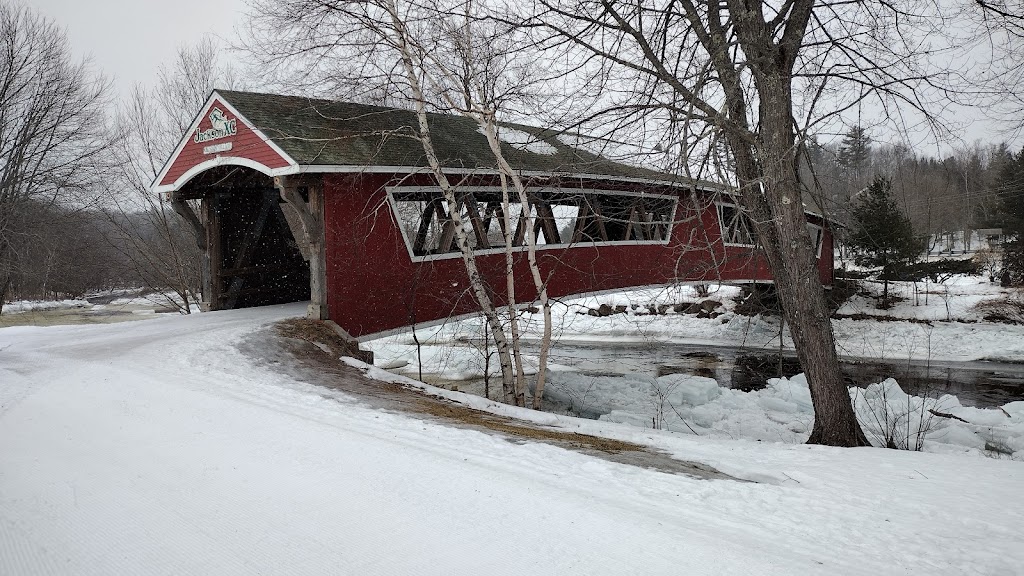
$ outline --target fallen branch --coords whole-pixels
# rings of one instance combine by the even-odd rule
[[[971,424],[967,420],[952,414],[938,411],[933,409],[928,410],[932,415],[944,418],[953,419],[966,423]]]

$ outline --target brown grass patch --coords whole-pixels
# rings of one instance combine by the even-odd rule
[[[590,449],[613,454],[629,451],[643,452],[648,451],[645,447],[628,442],[576,433],[524,425],[517,425],[494,415],[440,400],[424,399],[419,402],[420,411],[444,419],[457,421],[467,425],[485,428],[519,438],[526,438],[569,445],[578,449]]]
[[[359,357],[356,345],[342,337],[324,322],[305,319],[288,319],[273,326],[277,334],[285,338],[285,349],[298,361],[295,365],[309,382],[355,395],[377,408],[423,415],[454,425],[502,435],[511,442],[542,442],[624,464],[705,479],[734,479],[704,464],[678,460],[660,451],[628,442],[555,429],[473,409],[445,399],[428,395],[418,388],[370,379],[354,368],[340,361],[342,355]]]
[[[274,326],[281,336],[303,340],[315,344],[327,347],[330,354],[336,358],[343,356],[349,356],[359,358],[361,353],[357,343],[345,339],[340,335],[329,325],[323,321],[301,318],[294,318],[280,321]]]
[[[975,310],[981,313],[985,321],[1010,324],[1024,324],[1024,293],[1018,294],[1011,293],[1008,297],[982,301],[975,305]]]
[[[906,318],[884,315],[875,315],[863,313],[856,313],[852,314],[834,314],[830,317],[834,319],[869,320],[873,320],[883,322],[905,322],[919,324],[932,325],[934,321],[914,318]]]
[[[562,444],[579,449],[590,449],[613,454],[630,451],[647,451],[644,447],[632,443],[581,434],[531,426],[527,424],[517,425],[504,418],[429,396],[422,396],[420,391],[392,383],[374,382],[377,386],[393,392],[403,391],[416,395],[415,410],[433,416],[495,431],[517,438],[525,438]],[[283,320],[274,326],[281,336],[311,342],[327,354],[326,346],[333,361],[343,356],[358,356],[358,347],[337,334],[332,327],[321,321],[299,318]],[[306,351],[316,354],[311,348]]]

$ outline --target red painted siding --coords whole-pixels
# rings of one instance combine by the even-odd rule
[[[328,304],[330,317],[357,338],[417,323],[425,323],[478,310],[462,260],[458,257],[422,262],[413,262],[386,199],[385,184],[430,184],[424,179],[374,174],[324,174]],[[687,207],[686,193],[682,193],[669,245],[590,245],[542,250],[537,253],[544,276],[550,276],[549,291],[553,297],[639,286],[664,284],[676,281],[763,281],[771,279],[764,257],[746,248],[722,245],[717,215],[713,203],[707,202],[687,220],[681,212]],[[498,305],[505,302],[504,253],[477,256],[477,263]],[[516,255],[516,301],[529,303],[536,295],[523,251]],[[831,281],[831,236],[826,233],[819,268],[823,281]],[[625,186],[612,183],[586,182],[586,188],[622,190]]]
[[[229,118],[236,118],[220,100],[215,100],[202,113],[202,120],[196,130],[188,135],[187,143],[174,158],[164,178],[160,181],[160,185],[171,185],[187,171],[197,165],[220,156],[227,157],[244,158],[258,163],[270,169],[286,167],[290,164],[264,140],[244,123],[241,118],[237,118],[236,127],[236,134],[204,142],[196,142],[194,137],[197,131],[211,130],[212,125],[209,115],[211,110],[216,107],[225,112]],[[230,143],[231,149],[224,152],[204,154],[204,147]]]

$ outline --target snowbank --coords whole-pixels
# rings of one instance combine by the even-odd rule
[[[803,375],[769,380],[765,389],[748,392],[720,387],[714,379],[678,374],[658,377],[636,374],[620,376],[593,376],[563,372],[551,374],[545,397],[568,406],[573,414],[598,413],[601,420],[707,436],[802,444],[810,435],[814,414],[807,382]],[[865,432],[874,445],[931,451],[994,452],[1024,460],[1024,402],[1013,402],[996,409],[981,409],[962,406],[956,397],[948,395],[935,398],[912,396],[905,393],[892,378],[863,389],[850,387],[850,394]]]
[[[65,309],[78,308],[88,308],[92,306],[89,302],[83,299],[66,299],[57,301],[16,301],[4,304],[2,310],[3,314],[25,313],[23,312]]]
[[[907,294],[908,299],[887,310],[877,310],[871,297],[855,296],[840,309],[839,314],[858,317],[832,320],[838,352],[845,357],[919,361],[968,361],[985,359],[1024,363],[1024,326],[985,321],[986,306],[1013,297],[1013,292],[988,283],[986,279],[960,276],[942,285],[930,285],[926,303],[922,283],[915,303],[912,283],[891,283],[890,291]],[[776,317],[746,316],[735,313],[735,298],[741,290],[737,287],[710,285],[710,293],[702,297],[693,286],[641,289],[561,301],[552,306],[555,341],[707,344],[778,350],[781,341],[783,349],[793,350],[792,338]],[[472,318],[416,330],[422,344],[447,346],[468,338],[482,338],[481,320]],[[520,311],[522,337],[538,340],[542,333],[541,315]],[[718,302],[712,318],[686,312],[689,303]],[[412,345],[411,335],[404,333],[368,343],[374,350],[389,343]],[[592,315],[603,307],[617,312],[609,315]]]

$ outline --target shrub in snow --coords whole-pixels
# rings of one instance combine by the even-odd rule
[[[975,310],[981,314],[986,321],[1016,324],[1024,324],[1024,293],[1020,292],[1011,292],[1004,297],[987,300],[982,301],[975,305]]]
[[[866,434],[874,445],[889,448],[918,451],[923,448],[925,438],[933,425],[934,413],[943,403],[941,398],[917,397],[906,394],[894,379],[890,378],[880,383],[871,384],[865,389],[851,388],[851,394],[855,411]]]

